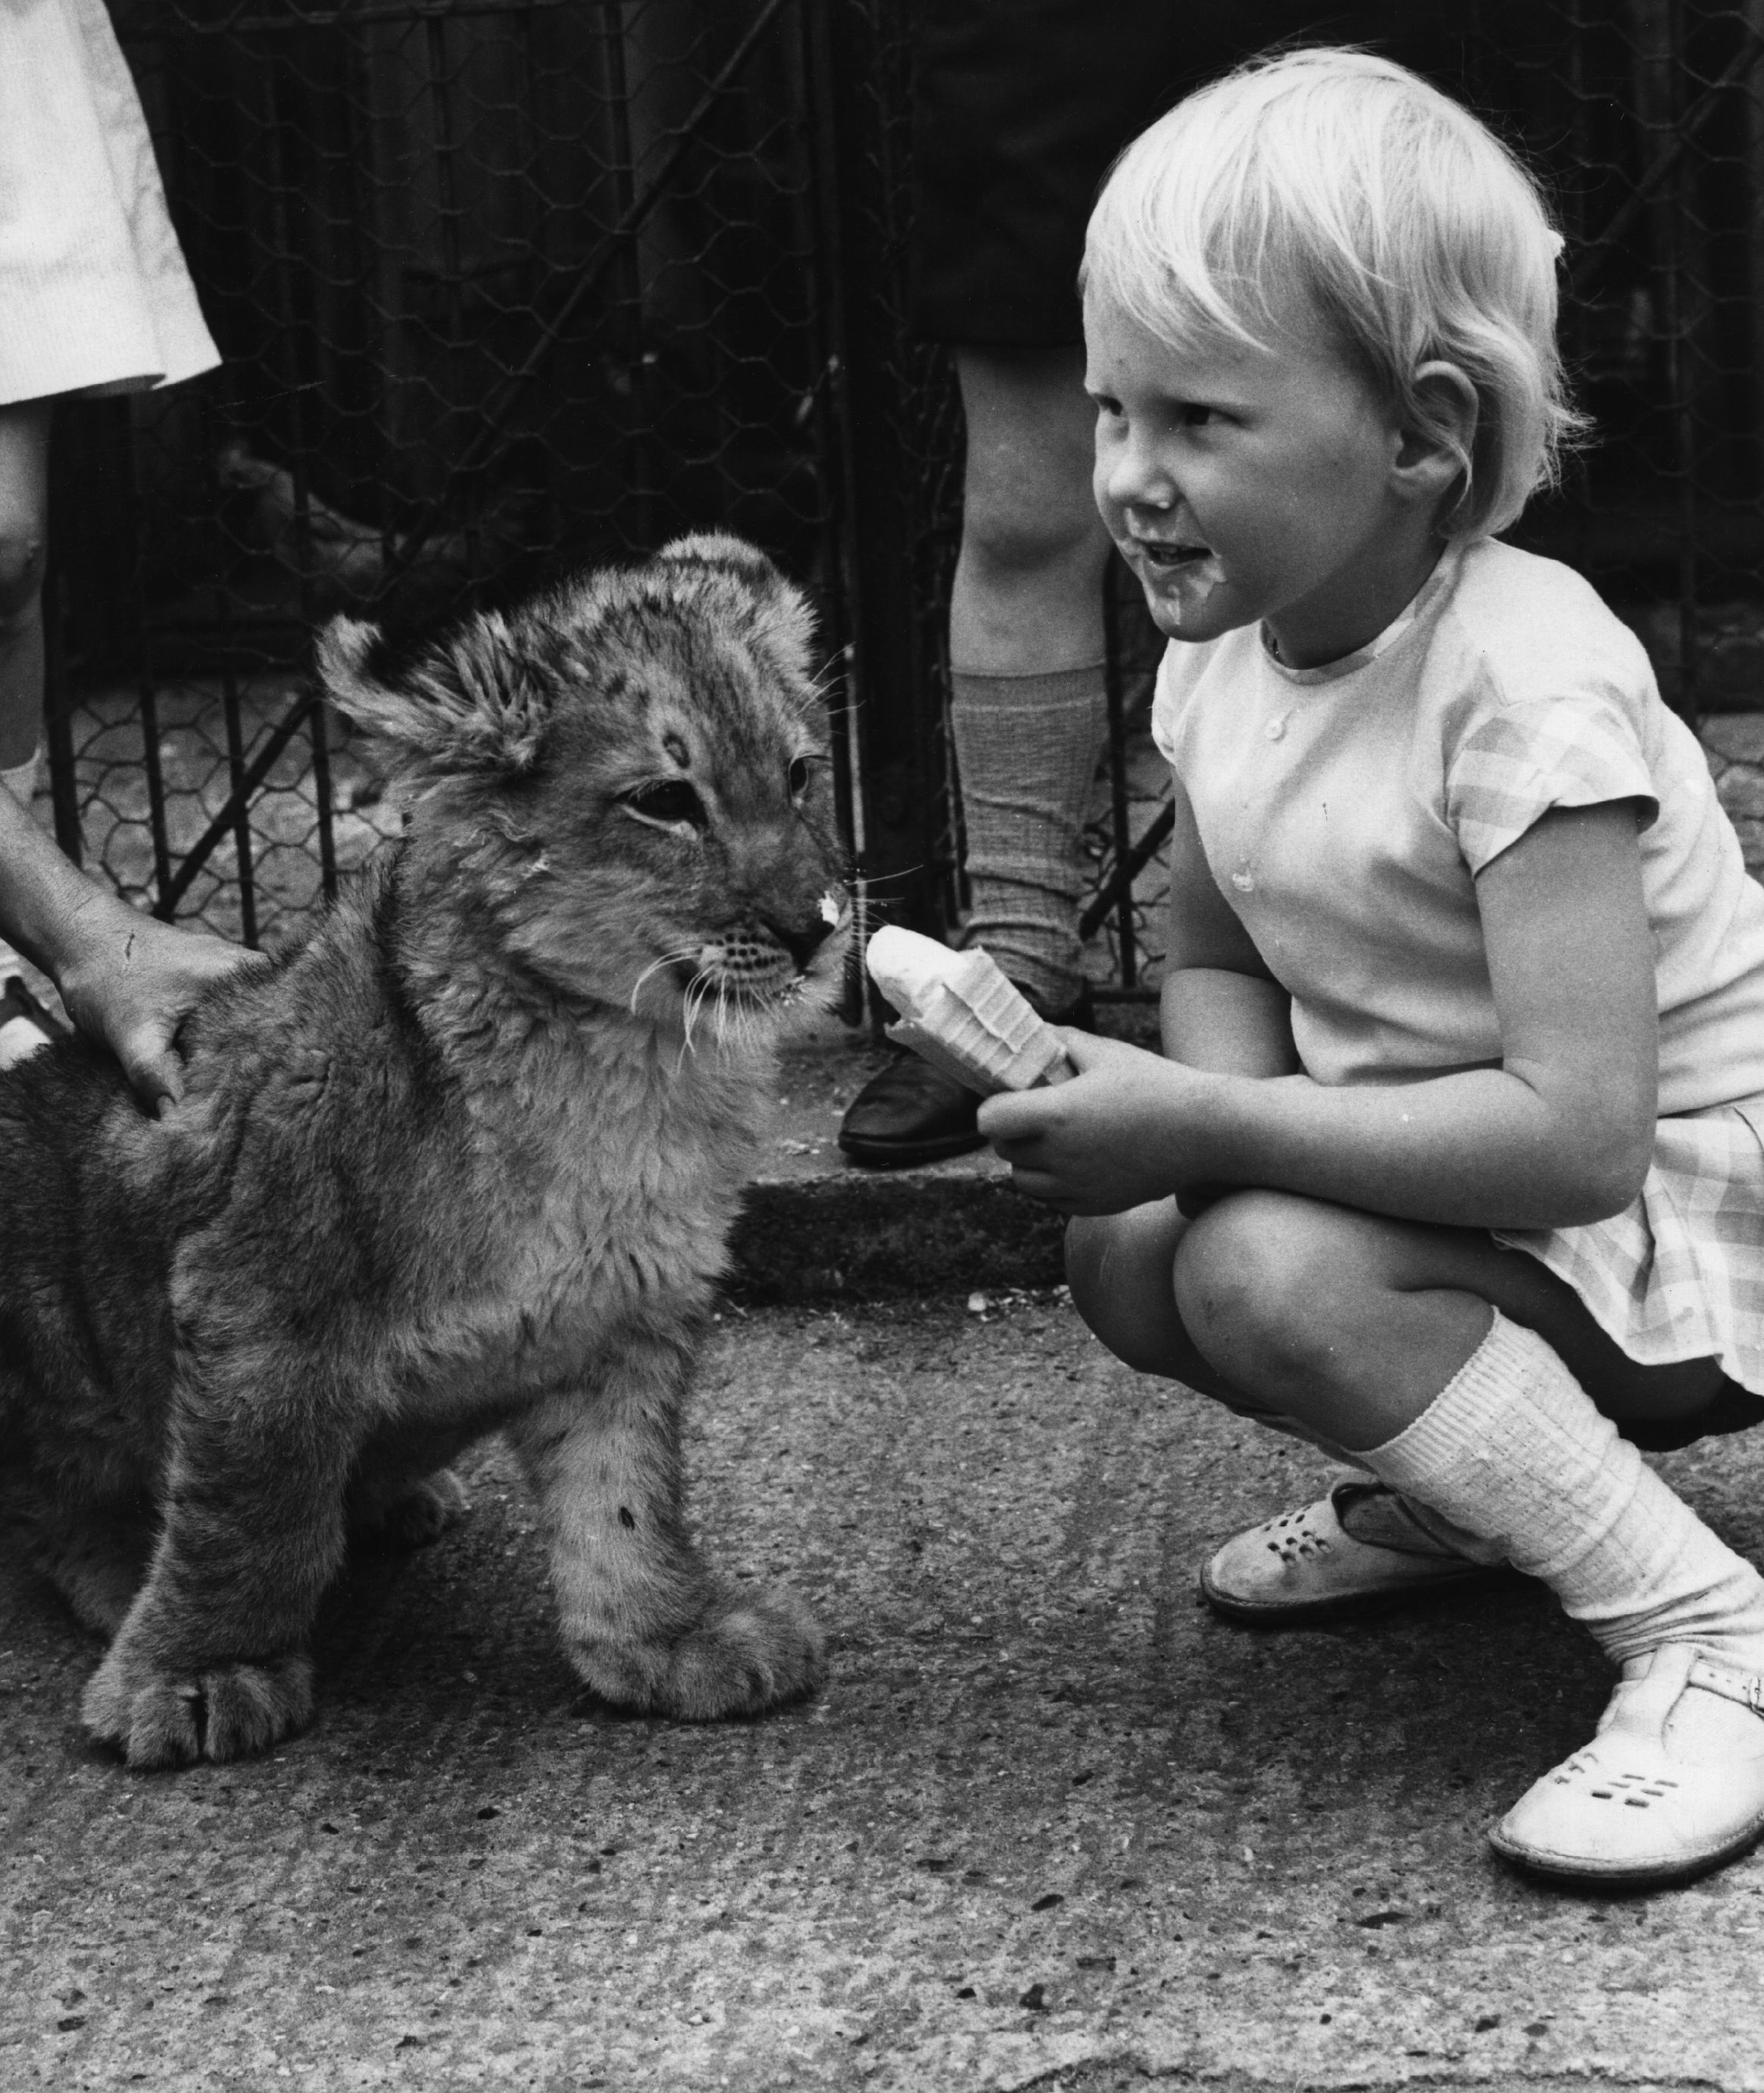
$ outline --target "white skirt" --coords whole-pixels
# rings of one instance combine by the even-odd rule
[[[1764,1395],[1764,1096],[1659,1121],[1652,1164],[1638,1198],[1619,1214],[1588,1225],[1546,1231],[1496,1231],[1497,1238],[1536,1257],[1574,1289],[1596,1320],[1630,1358],[1649,1366],[1715,1357],[1728,1376],[1756,1394]]]
[[[67,393],[138,390],[192,376],[219,363],[172,228],[141,104],[102,0],[0,0],[0,405]]]

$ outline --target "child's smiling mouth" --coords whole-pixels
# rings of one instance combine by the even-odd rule
[[[1122,548],[1135,567],[1158,622],[1167,632],[1181,630],[1191,617],[1203,613],[1211,598],[1226,578],[1217,555],[1211,546],[1203,541],[1145,537],[1129,531]]]
[[[1211,557],[1211,548],[1203,544],[1137,539],[1133,540],[1136,549],[1149,565],[1163,570],[1171,570],[1201,561]]]

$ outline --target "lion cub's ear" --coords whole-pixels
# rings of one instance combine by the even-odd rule
[[[536,762],[550,703],[543,680],[533,674],[514,644],[504,619],[494,613],[480,613],[446,638],[427,646],[395,684],[379,681],[368,665],[381,635],[378,626],[339,616],[319,634],[315,651],[319,671],[331,703],[349,720],[393,743],[417,768],[439,775],[474,774],[509,777],[531,769]]]
[[[697,533],[671,541],[657,555],[663,562],[699,565],[743,584],[752,620],[752,635],[756,643],[769,652],[788,677],[797,680],[811,675],[814,662],[815,623],[813,613],[804,593],[787,580],[768,556],[749,542],[724,532]]]

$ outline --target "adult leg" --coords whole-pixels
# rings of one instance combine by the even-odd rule
[[[1099,583],[1110,545],[1091,492],[1095,410],[1084,391],[1084,351],[1076,344],[1046,347],[957,347],[954,353],[966,426],[962,540],[951,594],[950,656],[956,672],[995,676],[1032,675],[1094,665],[1102,659],[1103,633]]]
[[[1090,492],[1094,413],[1082,388],[1082,349],[960,348],[956,353],[968,432],[962,539],[951,605],[951,725],[963,797],[972,908],[966,936],[990,949],[1008,973],[1055,1012],[1074,1004],[1082,987],[1077,924],[1083,888],[1082,822],[1106,722],[1101,585],[1110,545]]]
[[[41,734],[44,674],[42,587],[47,555],[47,474],[51,401],[39,400],[0,405],[0,774],[15,791],[24,785]]]
[[[966,825],[965,864],[973,904],[964,935],[986,947],[1046,1014],[1060,1020],[1076,1014],[1083,990],[1077,924],[1085,882],[1081,828],[1106,722],[1101,587],[1110,544],[1090,494],[1094,412],[1082,388],[1082,350],[1061,347],[959,347],[955,353],[968,431],[962,531],[951,607],[951,724]],[[856,1161],[882,1167],[927,1161],[979,1145],[975,1095],[909,1055],[881,1072],[853,1102],[841,1127],[840,1146]]]
[[[46,566],[47,463],[52,401],[44,399],[0,405],[0,786],[28,807],[36,790],[44,700],[43,579]],[[15,978],[20,957],[9,943],[0,939],[0,1068],[7,1068],[49,1043],[51,1035],[20,979]]]

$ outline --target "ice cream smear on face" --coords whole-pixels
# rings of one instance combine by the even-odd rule
[[[1060,1040],[982,947],[956,952],[933,939],[890,925],[873,933],[865,958],[871,977],[902,1016],[887,1034],[982,1096],[1062,1081],[1075,1074]]]
[[[1174,626],[1181,626],[1185,598],[1198,610],[1225,578],[1218,557],[1203,543],[1135,538],[1132,542],[1147,578],[1160,582],[1168,578],[1179,583],[1176,591],[1159,591],[1165,614]]]

